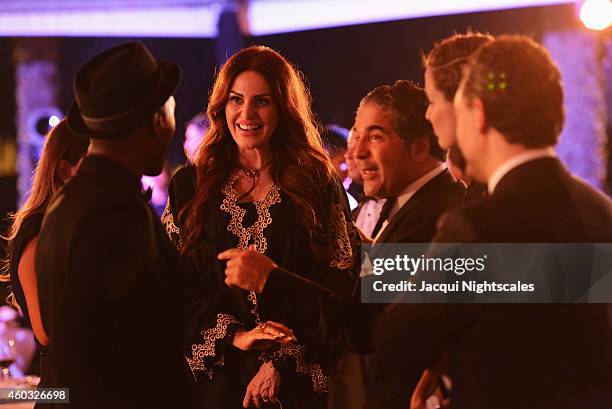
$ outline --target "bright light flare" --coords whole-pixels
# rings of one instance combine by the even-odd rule
[[[585,0],[580,9],[580,18],[581,20],[587,28],[595,30],[604,30],[612,25],[612,1],[608,0]]]
[[[49,117],[48,122],[48,123],[50,127],[54,127],[58,125],[60,121],[60,118],[57,116],[53,115]]]

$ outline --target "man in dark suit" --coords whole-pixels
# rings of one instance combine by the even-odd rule
[[[444,164],[444,152],[439,146],[430,123],[424,118],[428,103],[424,91],[407,81],[398,81],[394,84],[377,87],[362,99],[358,108],[351,136],[354,140],[356,161],[364,180],[364,190],[367,196],[387,199],[373,233],[374,243],[429,243],[434,236],[437,219],[446,211],[461,204],[465,193],[463,185],[454,179]],[[371,353],[364,357],[346,354],[340,359],[335,387],[344,390],[341,396],[337,391],[332,391],[332,398],[338,397],[333,407],[363,407],[363,402],[345,405],[346,399],[367,391],[364,397],[366,407],[405,408],[409,403],[411,390],[415,385],[421,372],[379,371],[376,353]],[[368,315],[373,318],[383,305],[373,305],[368,308],[373,311]]]
[[[433,237],[437,220],[443,212],[461,203],[464,195],[464,188],[452,178],[444,163],[444,152],[439,146],[430,124],[424,117],[423,109],[427,110],[427,101],[423,90],[407,81],[398,81],[394,84],[378,87],[363,98],[358,109],[351,135],[355,144],[354,153],[357,164],[364,180],[364,190],[367,196],[388,199],[373,232],[373,238],[376,242],[397,243],[429,243]]]
[[[163,167],[166,149],[175,131],[173,94],[180,81],[180,67],[171,61],[155,59],[141,43],[126,43],[99,54],[79,69],[74,80],[75,103],[68,114],[67,123],[73,133],[91,140],[89,150],[77,173],[50,204],[41,229],[36,261],[42,320],[49,337],[48,356],[42,367],[42,386],[69,388],[70,404],[59,407],[88,408],[186,408],[186,388],[190,379],[184,363],[181,338],[182,314],[181,293],[178,280],[180,262],[159,221],[142,193],[141,175],[158,175]]]
[[[455,99],[459,145],[467,160],[468,172],[488,185],[489,197],[448,213],[440,221],[436,241],[448,243],[469,242],[497,243],[612,243],[612,205],[608,198],[569,173],[556,156],[553,148],[563,124],[563,94],[559,72],[545,49],[526,37],[503,35],[477,52]],[[610,350],[612,339],[605,304],[547,304],[425,305],[396,304],[389,307],[380,317],[375,334],[375,344],[384,370],[390,371],[416,364],[404,353],[418,350],[419,365],[425,364],[435,371],[447,373],[452,385],[450,407],[478,409],[492,408],[505,409],[525,408],[568,409],[612,407],[612,364]],[[413,399],[414,408],[426,408],[427,391]],[[584,274],[589,274],[592,259],[584,267]]]
[[[465,191],[463,185],[453,179],[443,162],[444,154],[438,144],[430,123],[425,118],[427,102],[424,90],[407,81],[399,81],[394,84],[378,87],[363,98],[358,109],[351,135],[355,144],[354,153],[359,168],[363,174],[365,192],[368,196],[388,199],[375,231],[380,231],[375,239],[377,243],[429,243],[435,232],[436,221],[446,211],[462,203]],[[228,267],[226,283],[247,289],[263,292],[262,308],[281,309],[295,319],[294,328],[313,328],[298,335],[333,344],[346,352],[341,357],[330,388],[330,408],[358,408],[367,407],[406,408],[409,402],[412,389],[419,377],[421,371],[384,373],[378,371],[375,354],[362,357],[349,352],[371,353],[372,324],[384,304],[358,305],[360,293],[358,285],[354,300],[343,300],[346,304],[341,306],[325,307],[319,315],[319,300],[326,290],[313,288],[287,271],[276,269],[264,287],[268,275],[275,266],[273,262],[256,252],[229,250],[226,257],[235,259],[236,268]],[[350,328],[336,332],[338,325]]]

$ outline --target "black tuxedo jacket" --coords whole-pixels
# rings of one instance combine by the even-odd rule
[[[436,231],[436,224],[441,215],[450,209],[460,206],[464,200],[466,191],[464,186],[455,180],[448,170],[444,170],[415,193],[398,211],[391,219],[378,238],[377,243],[430,243]],[[366,390],[365,408],[405,409],[409,406],[412,391],[416,385],[421,374],[420,368],[415,367],[399,368],[384,368],[379,365],[378,351],[375,351],[360,359],[363,368],[364,386]],[[376,314],[385,306],[382,304],[374,304],[366,307],[372,309],[372,323],[376,320]],[[354,381],[348,373],[339,380],[344,380],[343,384]],[[358,376],[360,372],[355,370],[349,365],[345,372],[354,372],[354,376]],[[366,281],[375,277],[364,277]],[[344,396],[339,396],[337,400],[343,400]],[[349,361],[356,358],[349,355]]]
[[[462,204],[465,196],[465,189],[463,185],[455,180],[448,170],[444,170],[415,193],[393,217],[378,238],[377,243],[427,243],[431,242],[436,231],[436,224],[441,215],[447,211]]]
[[[413,365],[433,365],[444,350],[450,355],[449,373],[453,383],[452,408],[486,409],[547,408],[554,409],[605,408],[612,407],[612,364],[610,350],[612,339],[605,304],[506,304],[464,305],[432,304],[426,305],[394,304],[381,314],[375,332],[375,344],[383,369],[389,371],[408,368]],[[612,206],[609,199],[570,174],[556,158],[532,160],[512,170],[504,176],[491,196],[448,213],[441,220],[436,241],[453,243],[458,242],[520,243],[539,242],[612,242]]]
[[[374,322],[385,304],[360,304],[360,278],[356,275],[356,290],[352,298],[342,298],[285,270],[277,269],[271,273],[262,295],[266,308],[281,309],[293,320],[287,325],[308,329],[297,336],[333,345],[339,349],[350,353],[371,354],[358,364],[361,368],[356,368],[354,356],[342,356],[330,388],[330,408],[362,408],[365,401],[366,408],[407,408],[412,390],[420,375],[419,368],[406,372],[402,370],[382,373],[377,370],[377,357],[372,352],[372,335]],[[378,243],[429,243],[433,237],[437,220],[446,211],[462,204],[466,189],[446,170],[418,190],[391,219],[379,238]],[[363,385],[364,391],[356,391],[350,384]],[[352,396],[360,392],[365,394],[360,397]]]
[[[190,380],[182,354],[182,309],[179,274],[180,262],[158,219],[141,194],[140,180],[126,169],[102,156],[90,156],[85,158],[77,174],[61,191],[49,206],[39,237],[36,263],[42,320],[50,341],[48,348],[48,361],[42,364],[42,385],[46,387],[68,387],[70,391],[70,405],[57,405],[62,408],[186,408],[186,388]]]

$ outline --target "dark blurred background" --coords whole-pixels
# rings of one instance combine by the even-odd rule
[[[400,79],[409,79],[422,84],[421,53],[429,50],[434,42],[454,33],[470,29],[494,34],[519,33],[531,36],[546,45],[560,66],[566,85],[568,120],[558,152],[571,169],[602,190],[610,193],[610,164],[608,152],[612,113],[612,49],[609,29],[601,31],[587,30],[578,16],[578,5],[568,1],[563,4],[433,16],[372,23],[253,35],[249,27],[246,1],[218,2],[212,4],[219,15],[213,35],[197,33],[191,39],[188,33],[174,37],[170,34],[157,35],[104,36],[98,33],[95,37],[69,36],[61,33],[56,36],[38,35],[16,27],[13,34],[4,19],[17,15],[28,1],[9,1],[14,7],[0,6],[0,62],[0,231],[5,232],[7,214],[15,210],[20,200],[27,192],[33,164],[25,163],[33,156],[23,152],[35,130],[32,125],[55,112],[61,117],[73,101],[71,79],[80,65],[95,54],[115,44],[137,38],[148,46],[155,56],[177,61],[184,69],[183,81],[177,92],[177,134],[167,158],[171,165],[184,163],[183,142],[186,122],[205,109],[216,69],[228,55],[243,46],[258,44],[270,46],[285,56],[303,72],[311,89],[316,114],[322,123],[351,127],[355,109],[360,99],[373,87]],[[44,2],[33,1],[30,10],[36,12],[36,5]],[[356,7],[363,7],[364,1],[355,1]],[[370,7],[377,7],[377,2],[370,2]],[[31,25],[36,26],[36,20],[30,20]],[[163,18],[158,27],[164,28]]]

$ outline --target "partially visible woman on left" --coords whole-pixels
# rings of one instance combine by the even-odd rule
[[[8,299],[9,303],[19,308],[27,322],[32,328],[38,343],[44,346],[48,344],[48,338],[43,327],[40,314],[35,267],[35,259],[37,240],[45,211],[52,198],[63,185],[74,175],[79,164],[87,149],[88,141],[83,139],[79,139],[68,131],[65,121],[63,120],[51,130],[47,136],[39,161],[34,172],[32,189],[25,203],[12,217],[12,224],[8,231],[7,243],[8,247],[7,257],[3,262],[0,280],[5,282],[10,281],[12,289]]]

